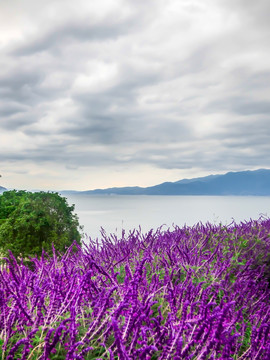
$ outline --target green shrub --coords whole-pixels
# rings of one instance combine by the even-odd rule
[[[43,248],[47,253],[52,254],[52,243],[55,249],[61,252],[71,245],[75,239],[80,245],[81,237],[79,230],[80,228],[77,215],[73,213],[75,205],[69,206],[65,198],[56,193],[42,192],[31,193],[31,192],[13,190],[5,192],[0,197],[0,250],[2,254],[7,255],[10,249],[15,257],[40,256]]]

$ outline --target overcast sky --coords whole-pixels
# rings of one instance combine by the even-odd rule
[[[270,21],[270,0],[72,0],[0,0],[0,163],[1,185],[9,188],[54,190],[71,189],[84,190],[103,187],[136,185],[145,186],[187,178],[227,172],[270,167]]]

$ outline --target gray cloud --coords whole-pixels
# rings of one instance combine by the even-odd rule
[[[246,19],[251,26],[257,26],[261,29],[266,30],[270,30],[269,18],[268,15],[270,11],[270,5],[268,0],[262,0],[258,2],[255,2],[251,0],[231,0],[227,1],[224,1],[225,6],[228,6],[231,11],[236,11],[241,17]]]
[[[22,105],[15,102],[10,102],[8,103],[2,103],[0,107],[0,116],[3,118],[8,118],[12,115],[23,113],[27,111],[28,109],[27,107]]]
[[[41,5],[40,12],[36,2],[26,0],[24,8],[19,0],[0,6],[0,39],[2,54],[0,61],[0,133],[1,163],[10,171],[9,162],[18,174],[21,170],[31,178],[31,171],[37,173],[45,168],[54,175],[57,168],[63,166],[67,175],[75,169],[80,174],[94,169],[97,174],[105,169],[116,169],[120,173],[128,168],[135,185],[140,165],[144,167],[146,178],[156,171],[166,177],[169,170],[176,181],[179,174],[188,174],[190,169],[199,169],[197,174],[258,167],[270,167],[269,154],[270,76],[268,39],[270,26],[267,17],[270,5],[268,1],[255,2],[242,0],[217,2],[213,0],[195,1],[191,4],[186,1],[117,1],[113,3],[103,0],[98,4],[79,0],[76,7],[72,1],[49,1]]]
[[[254,101],[254,99],[246,97],[234,96],[235,97],[230,96],[230,97],[223,99],[216,100],[206,106],[206,111],[212,112],[225,111],[223,112],[233,113],[241,115],[267,114],[270,115],[270,103],[266,101]]]
[[[86,19],[85,23],[68,23],[63,26],[54,29],[45,34],[43,34],[30,42],[20,46],[11,52],[12,55],[19,56],[27,56],[46,51],[59,49],[57,50],[61,53],[61,47],[66,46],[77,41],[83,42],[104,41],[111,39],[115,40],[120,36],[126,34],[130,24],[129,22],[110,24],[103,23],[94,25],[88,24]]]

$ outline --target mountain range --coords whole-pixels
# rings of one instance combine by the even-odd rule
[[[99,189],[84,191],[61,191],[62,194],[66,193],[74,193],[94,195],[102,194],[113,195],[111,194],[124,195],[247,195],[270,196],[270,169],[260,169],[252,171],[230,172],[220,175],[212,175],[189,179],[185,179],[174,182],[165,182],[154,186],[146,187],[116,187],[104,189]]]
[[[270,196],[270,169],[261,169],[257,170],[251,171],[250,170],[238,172],[229,172],[225,174],[217,175],[212,175],[188,179],[184,179],[174,182],[166,182],[156,185],[148,187],[140,187],[136,186],[132,187],[116,187],[104,189],[99,189],[83,191],[65,190],[59,192],[62,194],[82,194],[97,195],[101,194],[108,195],[179,195],[239,195]],[[7,190],[5,187],[0,186],[0,193]]]

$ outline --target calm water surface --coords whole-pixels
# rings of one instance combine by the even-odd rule
[[[75,212],[79,215],[80,224],[84,226],[84,233],[93,238],[100,238],[100,228],[103,227],[107,233],[112,233],[121,234],[123,228],[128,231],[140,226],[144,232],[162,225],[172,228],[173,224],[180,226],[186,225],[194,225],[200,221],[204,223],[209,222],[218,224],[220,222],[225,225],[234,220],[238,223],[245,220],[258,219],[261,215],[266,216],[270,216],[270,197],[242,196],[142,196],[92,195],[87,195],[78,194],[65,196],[70,204],[75,204]]]

